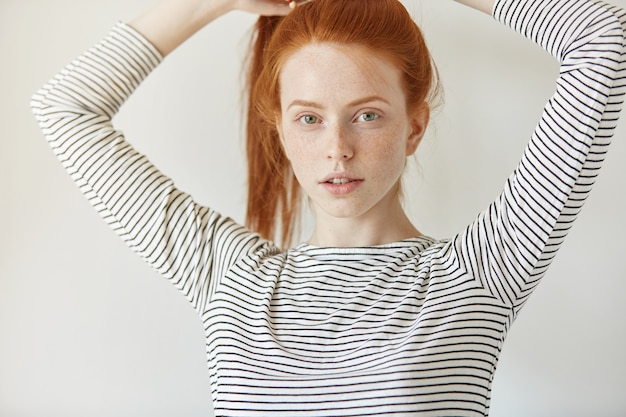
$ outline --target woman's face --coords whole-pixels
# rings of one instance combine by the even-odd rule
[[[426,110],[413,116],[408,113],[400,70],[392,63],[362,46],[341,46],[329,43],[319,43],[306,45],[287,59],[280,74],[280,92],[281,111],[277,119],[277,125],[286,154],[290,161],[296,177],[312,202],[318,223],[325,216],[336,218],[363,218],[389,215],[391,206],[399,204],[398,185],[408,156],[414,153],[426,127],[428,115]]]

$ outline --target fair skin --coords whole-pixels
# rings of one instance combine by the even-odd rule
[[[281,96],[281,111],[277,118],[277,126],[284,149],[300,184],[312,202],[317,224],[309,243],[321,246],[373,246],[421,235],[407,217],[401,205],[398,193],[399,182],[408,156],[415,152],[427,126],[428,110],[407,110],[400,72],[390,62],[372,51],[353,47],[348,50],[340,45],[309,44],[288,58],[280,74]],[[131,22],[131,26],[143,35],[165,56],[210,22],[232,10],[240,10],[260,15],[287,15],[291,10],[285,0],[161,0],[158,4]],[[490,14],[495,0],[460,0],[464,4]]]
[[[402,86],[402,75],[395,65],[367,48],[353,46],[347,48],[332,44],[308,44],[288,58],[280,74],[281,96],[281,115],[277,126],[286,152],[298,181],[310,199],[317,223],[309,243],[321,246],[371,246],[418,236],[419,233],[407,218],[398,196],[398,185],[408,156],[415,152],[427,125],[428,112],[424,110],[409,112]]]

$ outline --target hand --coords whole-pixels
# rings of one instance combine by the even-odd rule
[[[291,10],[289,3],[285,0],[231,0],[232,9],[246,11],[254,14],[266,16],[286,16]]]
[[[161,0],[161,1],[129,24],[141,33],[165,56],[200,29],[218,17],[232,10],[240,10],[264,16],[285,16],[292,10],[286,0]],[[294,0],[300,3],[311,0]]]

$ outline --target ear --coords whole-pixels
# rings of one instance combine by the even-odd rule
[[[416,110],[410,115],[411,131],[407,141],[407,146],[406,150],[407,156],[414,154],[424,135],[430,119],[430,108],[425,102],[422,105],[418,106]]]

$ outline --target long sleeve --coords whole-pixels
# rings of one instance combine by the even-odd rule
[[[125,242],[160,273],[174,283],[197,309],[201,310],[224,270],[243,252],[257,245],[260,239],[232,221],[205,207],[199,205],[187,194],[177,189],[171,180],[153,166],[145,156],[137,152],[125,139],[123,134],[113,126],[111,120],[125,101],[162,59],[157,50],[139,34],[123,23],[119,23],[104,40],[75,60],[39,90],[32,98],[32,109],[50,145],[68,172],[97,211]]]
[[[615,129],[626,89],[626,12],[620,8],[592,0],[499,0],[493,9],[495,18],[540,45],[560,62],[560,71],[554,94],[549,100],[517,168],[507,181],[500,197],[452,242],[461,267],[469,271],[490,293],[518,311],[546,271],[583,205],[594,183]]]

